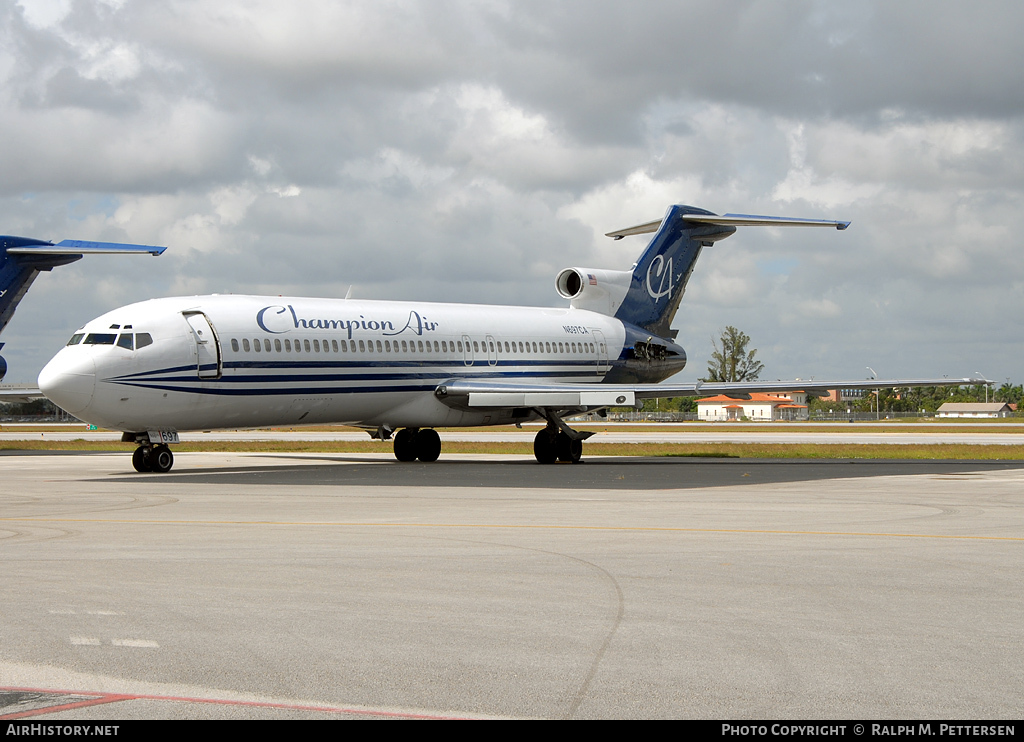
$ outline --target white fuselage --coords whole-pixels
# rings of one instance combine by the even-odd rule
[[[616,318],[578,309],[222,295],[157,299],[121,307],[86,324],[40,373],[39,386],[57,404],[83,420],[120,431],[186,430],[337,422],[377,428],[489,425],[512,421],[512,412],[460,410],[441,403],[432,392],[447,379],[501,380],[600,383],[623,347],[627,332]]]

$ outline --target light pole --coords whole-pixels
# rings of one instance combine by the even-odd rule
[[[876,421],[880,419],[880,390],[875,389],[874,393],[876,397]],[[877,379],[877,374],[872,367],[866,367],[866,369],[870,371],[872,375],[871,379]]]

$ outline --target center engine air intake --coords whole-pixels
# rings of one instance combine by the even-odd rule
[[[562,298],[570,300],[570,304],[573,308],[597,312],[606,315],[613,316],[621,304],[629,288],[632,277],[632,272],[573,267],[562,270],[556,277],[556,290]]]

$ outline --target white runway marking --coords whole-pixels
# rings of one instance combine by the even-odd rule
[[[156,642],[151,640],[133,639],[114,639],[110,642],[113,646],[122,647],[147,648],[159,648],[159,644]]]

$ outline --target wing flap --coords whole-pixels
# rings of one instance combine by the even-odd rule
[[[545,407],[560,408],[583,407],[634,406],[636,397],[632,391],[596,389],[575,389],[557,390],[553,389],[534,391],[497,391],[493,392],[479,391],[468,393],[468,407],[506,408],[519,407]]]

